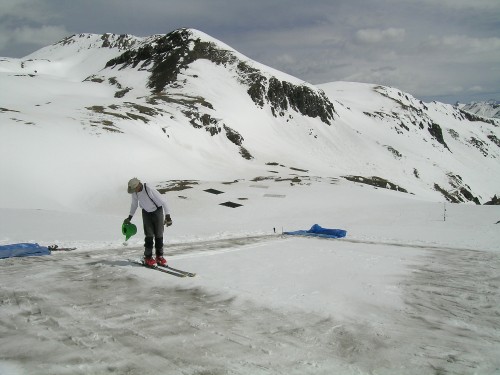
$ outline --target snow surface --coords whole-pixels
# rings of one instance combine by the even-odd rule
[[[338,116],[333,126],[296,114],[276,119],[267,108],[257,109],[231,70],[199,60],[179,75],[184,85],[167,93],[184,100],[202,94],[214,107],[205,111],[243,135],[254,160],[240,158],[237,145],[193,127],[175,104],[164,105],[154,121],[120,120],[87,108],[101,106],[122,114],[133,110],[123,102],[145,103],[147,72],[128,69],[101,69],[105,61],[122,53],[116,48],[88,48],[100,40],[91,34],[63,51],[52,45],[25,60],[9,59],[0,60],[0,177],[0,244],[27,242],[78,248],[71,252],[54,252],[49,256],[0,260],[0,374],[395,374],[500,374],[500,253],[499,207],[449,204],[431,187],[434,181],[445,187],[443,176],[456,169],[483,201],[498,193],[498,151],[492,148],[488,159],[462,140],[472,137],[491,143],[484,134],[498,134],[497,126],[449,120],[453,109],[438,103],[427,104],[426,113],[440,123],[454,155],[440,148],[428,133],[413,128],[402,136],[393,130],[401,120],[389,118],[394,111],[409,124],[396,99],[423,112],[424,105],[410,96],[404,100],[396,89],[342,82],[320,86],[334,103]],[[174,225],[166,230],[165,252],[171,265],[198,273],[195,278],[180,279],[131,264],[126,259],[141,257],[143,236],[139,211],[133,221],[140,231],[125,244],[120,227],[129,210],[130,197],[126,192],[126,182],[135,176],[160,188],[168,188],[177,180],[190,180],[189,189],[167,191]],[[344,174],[391,176],[391,181],[411,188],[412,195],[353,183],[339,177]],[[314,224],[348,230],[347,238],[338,240],[285,237],[282,232],[309,228]],[[131,89],[124,99],[115,98],[116,85],[108,82],[110,77]],[[107,131],[92,123],[112,118],[120,133]],[[395,146],[405,157],[396,160],[386,146]],[[384,112],[390,120],[363,115],[374,111]],[[91,73],[108,83],[83,81]],[[219,205],[228,201],[243,205],[235,209]],[[212,195],[204,190],[218,189],[224,194]],[[454,140],[448,128],[461,136]],[[420,179],[415,179],[414,168],[418,168]]]
[[[75,246],[78,251],[53,253],[49,256],[1,260],[0,374],[87,374],[118,373],[145,374],[161,373],[174,374],[226,373],[236,374],[495,374],[500,368],[499,294],[500,238],[498,208],[490,206],[455,205],[424,201],[404,194],[325,178],[302,176],[302,182],[240,180],[232,184],[210,181],[200,182],[189,189],[167,193],[175,225],[167,229],[165,252],[171,265],[197,273],[196,278],[179,278],[135,266],[126,261],[142,256],[140,215],[134,218],[140,232],[126,244],[119,228],[128,211],[129,197],[124,188],[119,192],[121,207],[106,214],[24,209],[0,209],[0,243],[35,241],[44,245]],[[281,231],[307,228],[317,222],[323,226],[348,229],[347,239],[333,240],[281,236]],[[228,200],[244,205],[233,209],[219,205]],[[293,176],[293,170],[282,169],[280,177]],[[225,193],[214,195],[204,191],[212,187]]]

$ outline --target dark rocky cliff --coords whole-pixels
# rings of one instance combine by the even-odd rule
[[[291,109],[303,115],[314,118],[319,118],[325,123],[330,125],[334,119],[335,113],[334,106],[322,91],[305,85],[297,85],[271,77],[267,77],[258,69],[238,58],[233,50],[223,48],[212,41],[203,40],[188,29],[180,29],[163,36],[158,36],[150,42],[136,49],[130,49],[107,63],[105,67],[132,67],[151,72],[148,85],[153,94],[160,94],[168,86],[182,85],[178,78],[180,72],[187,69],[190,64],[199,59],[206,59],[218,65],[231,66],[237,72],[240,82],[248,86],[248,93],[256,105],[262,107],[269,105],[274,116],[284,116],[287,111]]]

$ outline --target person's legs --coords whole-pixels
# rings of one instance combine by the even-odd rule
[[[163,237],[155,237],[155,250],[156,256],[163,256],[163,251],[164,253],[163,246]]]
[[[157,264],[164,266],[168,263],[163,256],[163,241],[164,223],[163,210],[161,207],[153,213],[154,217],[154,235],[156,259]]]
[[[152,254],[155,232],[154,220],[154,216],[150,213],[144,210],[143,209],[142,213],[144,233],[145,234],[144,255],[147,258],[151,258],[153,254]]]
[[[164,223],[163,210],[160,206],[153,214],[154,214],[154,228],[155,248],[155,252],[157,257],[159,256],[163,256],[163,245]]]

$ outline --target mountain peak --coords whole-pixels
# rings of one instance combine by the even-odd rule
[[[73,44],[78,44],[82,46],[86,46],[88,48],[115,48],[122,50],[130,48],[140,41],[140,38],[127,34],[114,34],[110,33],[98,34],[83,33],[81,34],[76,34],[69,36],[54,44],[54,45],[65,46]]]
[[[25,57],[24,60],[43,59],[52,60],[60,58],[66,58],[68,55],[102,49],[116,50],[119,53],[127,49],[132,48],[141,42],[142,38],[126,34],[119,34],[106,33],[102,34],[82,33],[80,34],[74,34],[63,39],[49,46],[40,49]]]
[[[254,103],[261,107],[269,103],[274,116],[284,116],[285,112],[290,108],[304,115],[311,117],[318,117],[325,123],[330,125],[334,118],[335,110],[331,102],[322,91],[311,85],[300,82],[292,77],[276,77],[271,69],[254,62],[225,44],[197,30],[182,28],[165,35],[160,35],[149,38],[138,48],[128,50],[119,56],[110,60],[106,64],[106,68],[122,68],[131,67],[150,71],[148,87],[155,94],[161,93],[168,86],[182,84],[178,78],[179,74],[187,70],[191,64],[198,60],[206,60],[218,66],[222,66],[233,71],[240,83],[247,86],[247,91]]]
[[[142,70],[146,69],[152,71],[148,86],[155,92],[161,92],[166,86],[175,82],[180,71],[187,68],[188,65],[197,59],[204,58],[214,62],[220,62],[223,54],[227,57],[232,52],[228,51],[223,52],[216,44],[213,40],[206,41],[205,35],[195,30],[183,28],[171,32],[165,35],[158,35],[145,39],[139,47],[129,49],[118,57],[114,58],[107,62],[106,68],[120,66],[120,68],[131,67]],[[218,50],[219,58],[216,56]]]

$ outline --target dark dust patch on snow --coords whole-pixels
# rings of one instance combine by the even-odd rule
[[[20,111],[9,109],[2,107],[0,107],[0,112],[11,112],[20,113]]]
[[[205,189],[204,191],[215,195],[222,194],[225,192],[216,189],[210,188],[209,189]]]
[[[291,368],[302,374],[315,374],[319,371],[341,367],[340,363],[361,364],[366,370],[384,365],[376,353],[384,344],[380,337],[362,331],[362,327],[351,327],[337,322],[332,318],[299,311],[278,311],[239,299],[234,296],[215,293],[200,287],[176,287],[169,276],[159,277],[154,271],[132,272],[133,268],[125,267],[126,262],[109,260],[105,261],[71,255],[66,257],[35,257],[8,260],[0,262],[0,302],[2,309],[0,320],[0,344],[1,360],[18,366],[29,374],[84,374],[93,373],[160,374],[215,374],[286,373]]]
[[[500,360],[498,356],[500,349],[500,278],[497,273],[500,268],[500,255],[492,252],[458,249],[434,249],[425,255],[423,264],[417,266],[404,286],[407,309],[405,315],[409,322],[405,323],[407,335],[418,338],[414,343],[415,358],[425,358],[431,368],[438,374],[492,374],[500,371]]]
[[[226,201],[228,202],[221,203],[220,205],[231,208],[237,208],[242,206],[244,205],[240,204],[230,201]]]

